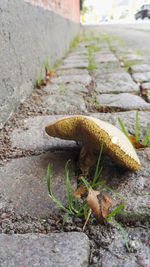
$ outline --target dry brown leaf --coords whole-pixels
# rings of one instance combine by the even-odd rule
[[[101,211],[98,199],[97,196],[101,193],[98,191],[94,190],[91,188],[90,187],[88,195],[86,199],[88,205],[94,214],[97,219],[101,219]]]
[[[102,195],[101,203],[101,207],[102,217],[105,218],[108,216],[110,206],[112,205],[112,202],[109,196],[107,195]]]
[[[56,73],[52,71],[46,71],[46,76],[48,76],[52,77],[56,76]]]
[[[87,188],[81,185],[81,186],[76,189],[73,194],[74,197],[78,199],[85,195],[87,192]]]
[[[134,136],[129,136],[129,138],[132,143],[136,149],[146,149],[147,147],[143,145],[142,144],[142,143],[138,141],[137,143],[136,141],[136,137]]]
[[[103,222],[104,220],[107,216],[109,212],[109,209],[112,204],[112,202],[109,196],[104,194],[100,194],[100,192],[92,189],[90,187],[88,195],[86,199],[88,205],[94,214],[94,216],[99,220],[97,221]]]

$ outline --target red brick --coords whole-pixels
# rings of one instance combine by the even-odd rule
[[[45,9],[54,11],[55,12],[61,15],[66,18],[67,18],[76,22],[79,22],[80,20],[80,0],[44,0],[25,0],[23,1],[28,2],[33,5],[40,6]]]

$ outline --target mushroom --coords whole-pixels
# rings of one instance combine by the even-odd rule
[[[134,171],[140,170],[141,165],[135,150],[132,145],[128,138],[117,128],[109,123],[92,117],[80,115],[74,115],[76,116],[71,116],[56,120],[55,122],[48,124],[45,128],[47,134],[51,136],[69,140],[73,140],[81,142],[83,146],[80,153],[80,157],[79,161],[80,165],[80,169],[84,172],[88,172],[89,168],[95,163],[96,156],[99,152],[100,148],[100,143],[101,145],[103,141],[103,150],[115,161],[121,165]]]

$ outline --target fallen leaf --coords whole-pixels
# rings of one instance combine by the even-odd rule
[[[87,192],[88,191],[86,187],[81,185],[81,186],[76,189],[73,194],[74,197],[78,199],[85,195]]]
[[[108,195],[104,195],[103,193],[101,201],[101,207],[102,217],[105,218],[108,216],[110,206],[112,206],[112,202],[109,196]]]
[[[56,76],[56,73],[52,71],[46,71],[46,76],[48,76],[52,77]]]
[[[109,196],[104,194],[100,194],[100,192],[92,189],[90,187],[88,195],[86,199],[88,205],[99,222],[103,222],[104,220],[107,216],[109,212],[109,209],[112,204],[112,202]]]
[[[88,205],[94,214],[95,216],[98,220],[101,219],[101,211],[99,202],[97,196],[101,193],[98,191],[94,190],[91,188],[90,187],[87,198],[86,199]]]
[[[131,142],[134,146],[136,149],[146,149],[147,147],[148,146],[144,146],[140,141],[136,142],[136,137],[134,136],[129,136],[129,138]]]

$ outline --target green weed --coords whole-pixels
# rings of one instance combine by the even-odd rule
[[[140,50],[135,50],[135,53],[138,55],[144,56],[144,53]]]
[[[64,212],[63,223],[64,226],[68,216],[74,216],[87,218],[87,217],[89,213],[89,207],[86,202],[85,200],[79,200],[74,198],[73,193],[73,189],[70,183],[69,172],[69,167],[70,159],[65,165],[65,185],[66,191],[67,207],[60,201],[55,197],[52,191],[51,181],[52,175],[52,165],[48,164],[46,180],[47,179],[48,192],[49,196],[56,205],[59,208]],[[125,212],[123,209],[125,205],[125,201],[123,197],[111,188],[110,187],[106,185],[106,181],[99,181],[98,183],[98,178],[99,178],[102,170],[101,161],[103,149],[103,141],[102,143],[99,155],[98,157],[96,166],[92,181],[90,182],[87,181],[86,177],[82,176],[80,178],[80,184],[84,185],[89,191],[90,188],[94,189],[100,186],[100,190],[98,191],[102,192],[107,189],[117,196],[117,197],[122,199],[123,203],[119,204],[115,209],[111,211],[105,219],[106,221],[110,222],[121,231],[122,234],[125,242],[125,246],[129,251],[128,243],[128,239],[126,231],[124,229],[114,218],[117,214],[121,214]]]
[[[89,45],[88,48],[88,68],[87,66],[88,71],[94,71],[92,70],[96,69],[96,65],[93,53],[94,53],[95,48],[96,49],[94,45]]]
[[[35,81],[35,87],[38,87],[36,88],[40,87],[43,81],[43,69],[42,71],[43,66],[41,63],[40,68],[40,70],[38,74],[37,79]]]
[[[126,71],[129,72],[131,71],[131,67],[137,63],[139,62],[136,60],[127,60],[129,61],[125,61],[123,62],[124,66],[123,66]]]
[[[60,83],[59,90],[60,95],[61,94],[65,94],[68,89],[68,88],[65,87],[64,83],[62,83],[61,85]]]
[[[92,98],[92,103],[95,108],[99,107],[101,105],[99,103],[96,95],[93,95]]]
[[[74,38],[73,39],[70,44],[70,49],[71,51],[75,49],[80,41],[80,37],[78,36],[77,36]]]

